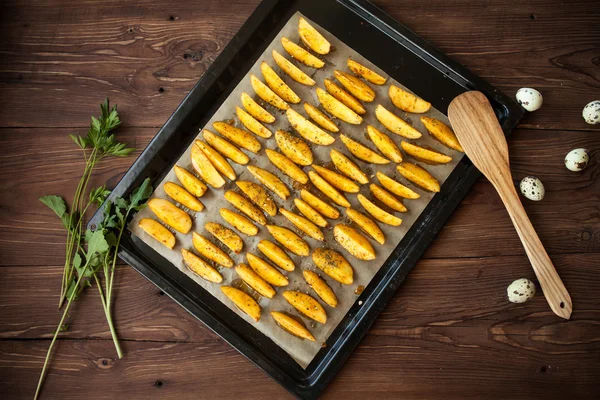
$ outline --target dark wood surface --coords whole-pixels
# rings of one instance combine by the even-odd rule
[[[574,312],[569,322],[552,315],[541,294],[522,306],[507,302],[505,288],[514,278],[535,278],[507,214],[489,183],[479,180],[328,389],[324,398],[595,398],[600,389],[600,129],[584,123],[580,112],[587,102],[600,98],[600,3],[591,1],[457,1],[433,0],[407,1],[377,0],[379,7],[511,96],[521,86],[535,87],[544,94],[544,107],[526,117],[509,141],[514,179],[536,174],[546,185],[546,198],[540,203],[524,202],[531,219],[573,298]],[[70,199],[84,163],[66,134],[85,131],[90,117],[106,95],[118,105],[124,124],[117,134],[140,152],[255,8],[259,1],[117,1],[17,0],[0,5],[0,87],[3,95],[0,110],[0,387],[2,398],[32,398],[49,340],[60,317],[55,306],[60,282],[64,234],[54,215],[37,201],[38,196],[55,192]],[[118,271],[115,310],[117,327],[126,356],[117,361],[95,289],[84,294],[70,314],[69,328],[57,346],[43,394],[44,398],[289,398],[285,391],[129,267]],[[134,159],[105,160],[97,169],[93,181],[114,186]],[[563,167],[564,154],[578,146],[592,150],[591,166],[582,173],[571,173]]]

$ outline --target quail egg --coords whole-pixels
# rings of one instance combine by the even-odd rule
[[[543,102],[543,98],[541,94],[538,90],[531,88],[522,88],[517,91],[516,95],[516,99],[519,104],[528,111],[531,112],[538,110],[542,106]]]
[[[529,176],[522,179],[520,183],[520,189],[522,194],[528,199],[534,201],[541,201],[544,197],[545,193],[545,189],[543,184],[537,177]]]
[[[507,288],[507,293],[509,301],[513,303],[524,303],[529,300],[534,296],[536,291],[534,283],[529,280],[524,278],[513,281]]]
[[[600,100],[596,100],[587,104],[582,111],[582,115],[586,123],[593,125],[600,123]]]
[[[589,161],[589,154],[587,150],[583,148],[578,148],[570,151],[566,156],[564,160],[565,165],[568,170],[572,171],[576,172],[584,170],[587,166]]]

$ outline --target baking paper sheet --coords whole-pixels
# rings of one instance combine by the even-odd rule
[[[385,246],[370,240],[378,255],[373,261],[360,261],[345,251],[333,238],[332,227],[339,222],[350,223],[342,209],[340,220],[329,220],[330,226],[324,229],[325,244],[302,235],[313,250],[325,246],[333,248],[345,256],[354,268],[354,284],[343,285],[329,278],[314,266],[311,257],[300,257],[290,254],[296,265],[295,271],[286,274],[290,282],[287,287],[277,289],[278,294],[272,299],[260,298],[259,303],[262,309],[261,320],[256,323],[236,308],[234,304],[222,294],[219,284],[210,283],[196,276],[183,265],[180,249],[192,249],[192,232],[186,235],[175,232],[177,243],[174,250],[170,250],[154,240],[138,228],[140,218],[156,218],[147,207],[136,215],[130,226],[131,231],[197,283],[263,333],[288,353],[305,369],[357,299],[356,289],[362,286],[366,287],[434,195],[414,187],[396,172],[396,163],[380,166],[365,163],[350,156],[367,173],[372,183],[379,183],[374,175],[378,169],[422,194],[418,200],[403,200],[409,212],[395,214],[404,220],[399,228],[379,224],[386,237]],[[236,117],[235,108],[241,106],[240,95],[247,92],[276,117],[276,122],[266,126],[273,132],[278,129],[294,132],[283,113],[258,99],[250,84],[250,73],[262,78],[260,63],[265,60],[301,98],[302,102],[291,107],[307,117],[302,105],[305,101],[319,107],[315,87],[324,87],[323,81],[327,78],[333,80],[333,70],[338,69],[349,72],[345,62],[349,57],[385,76],[378,68],[321,27],[309,20],[329,41],[334,48],[330,54],[320,57],[327,62],[324,68],[316,70],[293,61],[281,46],[280,37],[285,36],[296,43],[301,43],[297,29],[300,13],[295,13],[204,128],[214,131],[212,122],[235,120],[235,126],[243,128]],[[343,133],[376,150],[365,132],[366,125],[370,124],[387,133],[399,145],[402,138],[388,131],[376,120],[374,111],[377,104],[381,104],[411,124],[424,135],[412,143],[427,146],[454,157],[450,164],[433,166],[417,162],[443,183],[462,157],[462,153],[450,150],[431,138],[421,123],[417,114],[408,114],[395,108],[386,94],[391,84],[411,90],[389,78],[384,86],[369,85],[377,92],[373,103],[364,103],[367,112],[361,125],[355,126],[336,120]],[[280,294],[285,290],[299,290],[317,297],[304,281],[302,274],[303,269],[316,270],[331,286],[340,301],[335,309],[324,304],[328,317],[327,323],[322,325],[300,315]],[[238,191],[235,182],[229,181],[223,188],[210,190],[200,199],[206,207],[203,212],[191,213],[194,221],[193,230],[219,244],[203,227],[206,222],[214,221],[227,225],[221,218],[218,211],[223,207],[236,210],[224,200],[223,193],[230,189]],[[312,342],[294,337],[277,326],[268,313],[272,311],[284,311],[301,318],[318,341]],[[249,153],[251,160],[249,165],[256,165],[277,174],[293,192],[286,202],[273,195],[278,207],[296,211],[292,200],[300,197],[291,180],[276,169],[262,150],[256,155]],[[271,55],[273,49],[291,60],[318,83],[311,88],[295,82],[278,68]],[[262,257],[256,246],[261,239],[273,240],[265,227],[259,226],[259,234],[253,238],[240,234],[244,242],[244,249],[239,255],[229,252],[235,263],[246,263],[245,252],[251,252]],[[329,151],[334,148],[351,155],[338,138],[331,146],[311,145],[316,165],[331,166]],[[151,197],[167,198],[162,184],[169,181],[179,183],[174,172],[170,170]],[[287,227],[301,233],[279,213],[276,217],[267,217],[268,223]],[[257,182],[244,166],[232,163],[239,179]],[[224,278],[223,286],[239,280],[234,270],[220,267],[220,271]],[[176,163],[192,172],[189,148]],[[274,137],[267,139],[258,138],[264,148],[277,149]],[[448,124],[447,118],[440,112],[432,108],[426,115],[439,119]],[[353,207],[365,213],[354,194],[345,194]],[[366,184],[360,190],[368,198],[373,199]],[[311,188],[312,193],[319,194],[318,190]],[[406,157],[407,161],[416,162]]]

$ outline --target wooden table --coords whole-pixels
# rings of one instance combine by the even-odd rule
[[[545,95],[542,109],[527,116],[509,141],[513,174],[517,181],[528,174],[538,176],[547,187],[544,201],[524,203],[574,301],[573,318],[567,322],[552,315],[541,293],[524,306],[507,302],[506,286],[516,278],[535,278],[508,217],[489,182],[479,180],[326,392],[324,398],[545,398],[593,398],[600,390],[600,129],[584,123],[580,112],[587,102],[600,98],[600,3],[596,1],[500,0],[432,0],[408,1],[378,0],[380,7],[509,95],[524,86],[536,87]],[[36,199],[52,192],[71,198],[83,167],[83,159],[67,134],[84,133],[101,100],[108,95],[118,106],[124,124],[117,135],[140,152],[256,7],[258,0],[232,1],[117,1],[18,0],[2,3],[0,142],[0,396],[5,399],[32,398],[49,340],[60,316],[56,308],[62,267],[64,232],[56,217]],[[115,398],[288,398],[288,393],[128,266],[117,271],[115,320],[126,356],[117,361],[96,290],[87,290],[70,314],[69,328],[58,343],[43,394],[46,399]],[[114,186],[135,158],[105,160],[97,169],[93,183]],[[583,173],[571,173],[562,166],[565,153],[579,146],[592,150],[592,163]]]

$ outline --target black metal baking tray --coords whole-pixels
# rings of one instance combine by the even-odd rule
[[[454,97],[468,90],[479,90],[488,97],[506,134],[514,128],[523,115],[523,109],[511,99],[452,60],[404,26],[366,0],[264,0],[199,81],[114,189],[110,197],[126,195],[148,177],[158,183],[209,119],[293,14],[299,11],[334,35],[404,85],[445,113],[450,102]],[[298,398],[317,398],[333,378],[363,336],[480,174],[465,156],[444,183],[440,192],[431,201],[339,325],[307,368],[303,369],[284,351],[159,255],[139,239],[128,233],[122,243],[119,256]],[[101,214],[101,209],[88,224],[92,228]]]

